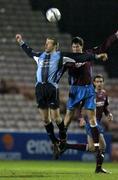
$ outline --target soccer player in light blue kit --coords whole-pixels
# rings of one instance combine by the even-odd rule
[[[59,102],[59,92],[58,85],[56,81],[59,73],[60,68],[61,68],[63,63],[61,58],[60,57],[60,53],[57,49],[58,43],[56,39],[51,37],[46,39],[45,46],[45,51],[43,52],[37,53],[33,51],[33,49],[28,46],[23,40],[21,35],[17,33],[16,38],[16,40],[29,57],[33,58],[36,61],[37,65],[36,77],[37,77],[35,89],[35,93],[38,106],[39,110],[39,112],[44,123],[44,125],[48,135],[54,146],[54,157],[55,159],[58,153],[58,140],[54,132],[54,127],[52,121],[52,120],[55,121],[59,129],[59,138],[61,139],[65,139],[66,137],[66,133],[64,127],[64,123],[60,115]]]

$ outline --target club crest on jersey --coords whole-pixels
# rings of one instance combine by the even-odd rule
[[[99,101],[101,102],[96,102],[96,106],[99,107],[104,106],[104,101]]]
[[[48,66],[52,67],[53,63],[50,62],[49,64],[49,61],[44,61],[46,62],[42,61],[39,61],[38,64],[40,67],[50,67]]]
[[[84,63],[77,63],[74,65],[78,68],[79,68],[84,65],[85,65],[86,62],[82,62]]]

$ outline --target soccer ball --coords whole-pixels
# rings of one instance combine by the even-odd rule
[[[61,15],[60,11],[56,8],[51,8],[49,9],[48,9],[46,13],[46,17],[49,22],[56,22],[60,20],[61,19]]]

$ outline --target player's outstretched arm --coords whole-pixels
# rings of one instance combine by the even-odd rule
[[[106,52],[108,48],[110,48],[115,41],[118,40],[118,30],[113,34],[111,35],[100,45],[91,49],[86,50],[86,52],[91,52],[97,54]]]
[[[24,42],[21,34],[16,34],[16,40],[18,43],[29,57],[34,58],[32,59],[36,60],[37,63],[37,59],[39,56],[41,54],[36,52],[31,48]]]

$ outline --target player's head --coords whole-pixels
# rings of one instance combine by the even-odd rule
[[[94,85],[96,89],[96,90],[100,90],[103,89],[104,83],[104,78],[102,74],[96,74],[98,75],[94,76],[93,81]]]
[[[48,52],[52,52],[56,50],[57,50],[57,49],[59,45],[59,43],[58,43],[56,38],[50,37],[49,36],[46,40],[45,45],[45,51]]]
[[[77,36],[78,37],[75,37],[73,38],[71,44],[73,54],[74,53],[82,53],[83,48],[84,44],[84,42],[82,38]]]

